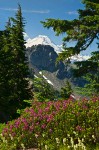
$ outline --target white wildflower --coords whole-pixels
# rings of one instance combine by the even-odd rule
[[[82,138],[82,142],[84,142],[84,138]]]
[[[43,137],[45,137],[45,134],[42,134]]]
[[[38,138],[38,134],[35,134],[35,137]]]
[[[76,135],[79,135],[74,131],[72,132]]]
[[[84,139],[86,136],[87,135],[84,135]]]
[[[6,139],[2,134],[1,138],[3,142],[3,143],[7,143],[7,140]]]
[[[74,147],[74,142],[72,136],[71,139],[70,139],[72,147]]]
[[[0,136],[3,137],[2,133],[1,132]]]
[[[92,138],[95,139],[95,137],[96,136],[92,135]]]
[[[11,134],[9,134],[9,135],[11,139],[12,141],[13,139],[13,138]]]
[[[21,148],[22,146],[23,150],[25,150],[25,147],[23,143],[21,143]]]
[[[63,144],[66,145],[66,138],[63,138]]]
[[[69,136],[71,135],[67,134],[68,137],[71,137]]]
[[[59,144],[60,143],[59,138],[54,138],[56,139],[56,143]]]
[[[68,149],[70,149],[71,148],[68,144]]]
[[[49,149],[48,148],[47,144],[46,146],[45,144],[45,150]]]
[[[78,144],[75,144],[74,146],[74,150],[77,150],[78,146]]]

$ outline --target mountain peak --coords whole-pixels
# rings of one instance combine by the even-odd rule
[[[26,46],[26,48],[31,47],[34,45],[40,45],[38,44],[43,45],[49,45],[54,48],[54,49],[58,54],[61,50],[62,51],[61,47],[57,45],[54,44],[48,37],[49,36],[43,35],[38,35],[38,36],[32,39],[29,38],[27,41]]]
[[[47,36],[43,35],[38,35],[38,36],[32,39],[28,38],[30,39],[27,40],[26,47],[30,47],[34,45],[40,45],[38,44],[45,45],[51,45],[53,43],[51,41]]]
[[[48,45],[54,48],[54,50],[56,53],[60,53],[62,50],[62,46],[61,45],[57,45],[52,42],[48,36],[44,35],[39,35],[36,37],[32,39],[27,36],[27,34],[24,34],[26,35],[24,36],[29,38],[25,41],[28,42],[26,44],[26,48],[29,48],[36,45]],[[89,59],[91,57],[88,55],[84,55],[78,54],[80,55],[76,55],[71,57],[71,61],[74,61],[72,62],[76,61],[80,61]]]

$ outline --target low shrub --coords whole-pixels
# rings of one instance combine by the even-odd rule
[[[99,97],[95,97],[89,100],[85,98],[81,100],[77,101],[75,101],[71,99],[60,101],[38,102],[33,102],[32,107],[28,108],[25,109],[21,116],[17,119],[13,121],[7,123],[6,127],[3,130],[0,136],[0,149],[3,150],[9,149],[13,150],[20,149],[33,148],[56,150],[64,148],[64,149],[69,148],[77,150],[80,147],[82,150],[87,148],[88,150],[89,144],[94,149],[99,146],[98,144],[99,142]]]
[[[1,134],[4,127],[5,127],[5,123],[0,123],[0,132]]]

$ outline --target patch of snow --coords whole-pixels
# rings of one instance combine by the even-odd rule
[[[38,73],[42,75],[42,72],[41,71]]]
[[[84,61],[89,59],[91,57],[88,55],[83,55],[77,54],[79,55],[75,55],[71,57],[71,61],[75,62],[76,61]]]
[[[53,83],[49,80],[48,79],[48,78],[43,75],[43,77],[49,84],[53,85]]]
[[[47,78],[47,82],[52,85],[54,84],[49,80]]]
[[[40,70],[39,74],[41,74],[46,81],[50,84],[53,85],[53,83],[49,80],[48,79],[45,75],[44,76]]]
[[[34,76],[35,78],[39,78],[35,75]]]
[[[43,74],[43,78],[47,80],[47,76],[46,78]]]

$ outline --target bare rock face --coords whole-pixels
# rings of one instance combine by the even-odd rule
[[[66,72],[64,63],[60,61],[57,65],[56,62],[56,60],[58,56],[58,55],[54,50],[54,48],[49,45],[36,45],[34,46],[33,46],[29,48],[26,49],[28,50],[29,62],[32,63],[30,64],[34,66],[41,71],[44,70],[48,71],[52,73],[56,71],[57,71],[56,77],[57,76],[59,78],[65,78],[66,76]]]
[[[84,81],[80,78],[79,80],[77,77],[77,79],[73,77],[73,71],[72,66],[73,64],[68,66],[68,67],[61,61],[57,64],[56,65],[56,60],[58,57],[58,55],[54,49],[54,48],[49,45],[45,45],[39,44],[37,45],[33,45],[30,47],[29,47],[26,49],[28,57],[29,64],[30,70],[33,70],[33,73],[37,75],[38,77],[39,73],[40,72],[44,71],[43,72],[47,79],[49,79],[53,84],[56,89],[60,90],[62,86],[66,85],[65,84],[65,81],[68,80],[70,81],[73,86],[82,86],[80,87],[84,86],[85,82],[86,81]]]
[[[45,70],[53,72],[56,71],[57,67],[56,68],[55,63],[57,56],[57,55],[53,48],[48,45],[40,45],[32,47],[33,50],[31,55],[30,58],[31,63],[37,67],[37,68],[41,70]]]

